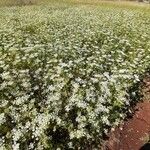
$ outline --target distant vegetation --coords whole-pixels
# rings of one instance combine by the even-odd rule
[[[1,0],[0,2],[0,6],[17,6],[15,5],[20,6],[29,5],[38,4],[53,3],[57,2],[59,3],[63,3],[67,1],[67,2],[72,3],[76,3],[80,4],[84,3],[84,4],[86,3],[88,4],[92,3],[90,4],[105,3],[125,3],[123,4],[127,3],[127,5],[128,5],[138,2],[144,2],[149,3],[150,1],[150,0],[133,0],[121,1],[115,0],[117,1],[111,0],[113,1],[94,0],[95,1],[91,0],[85,0],[87,1],[83,0]]]
[[[0,6],[17,6],[15,5],[19,6],[28,5],[36,4],[38,0],[1,0],[0,2]]]

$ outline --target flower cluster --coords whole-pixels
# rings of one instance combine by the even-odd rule
[[[144,73],[150,64],[150,15],[139,10],[124,9],[108,7],[70,6],[64,5],[60,7],[56,6],[36,6],[24,7],[0,8],[0,105],[0,149],[8,149],[12,150],[27,149],[31,150],[58,149],[86,149],[85,146],[89,146],[93,149],[99,146],[104,133],[107,134],[109,128],[118,124],[125,116],[124,109],[130,107],[130,100],[128,94],[128,89],[135,83],[139,81],[139,74]]]

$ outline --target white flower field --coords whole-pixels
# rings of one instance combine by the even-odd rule
[[[76,3],[72,4],[66,2],[59,4],[50,3],[46,5],[37,5],[18,7],[0,7],[0,149],[5,150],[86,150],[88,146],[90,150],[100,149],[104,134],[106,134],[123,120],[130,111],[130,106],[133,100],[131,97],[136,96],[136,89],[131,92],[128,91],[132,86],[140,81],[141,77],[149,67],[150,63],[150,11],[147,7],[131,6],[104,5],[80,4]]]

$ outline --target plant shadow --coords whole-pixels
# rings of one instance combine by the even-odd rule
[[[147,143],[143,145],[139,150],[150,150],[150,143]]]

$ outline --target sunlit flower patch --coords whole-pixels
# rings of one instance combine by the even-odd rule
[[[22,8],[18,7],[6,8],[0,8],[0,149],[9,150],[21,150],[19,149],[32,150],[75,149],[85,149],[89,146],[93,149],[98,147],[102,139],[104,133],[107,134],[108,130],[118,124],[126,116],[125,109],[130,108],[130,101],[128,90],[134,83],[139,82],[139,75],[145,72],[150,64],[150,16],[142,11],[138,11],[100,7],[88,7],[66,6],[62,7],[48,6],[31,6]]]

